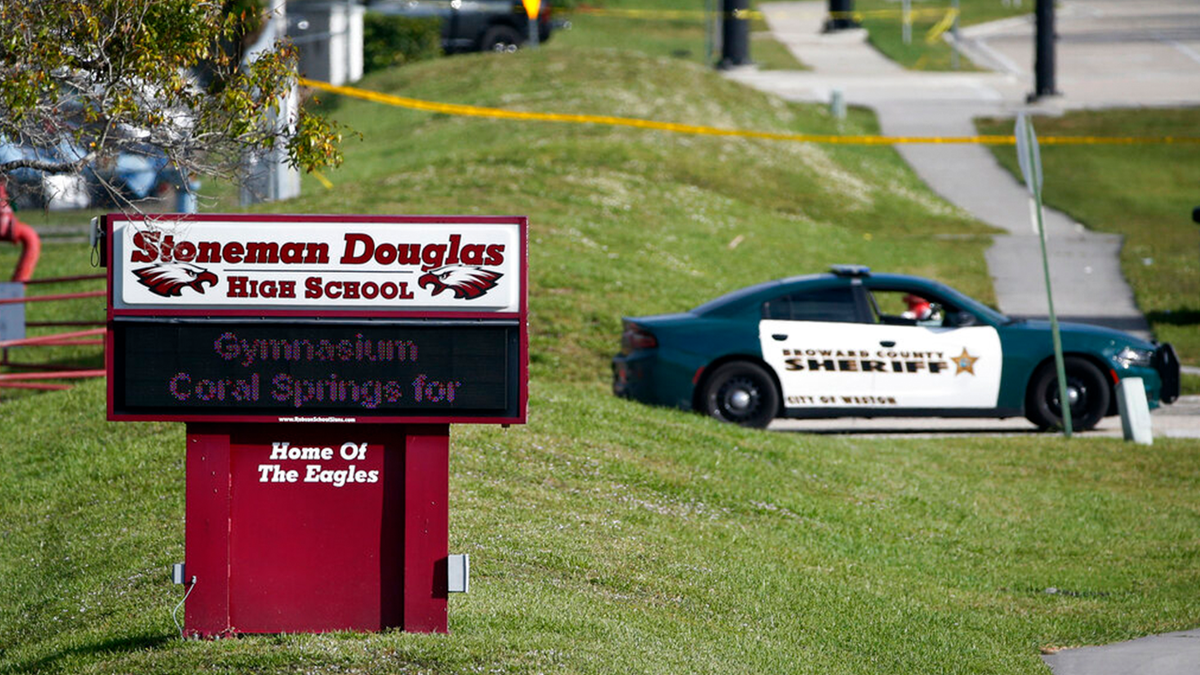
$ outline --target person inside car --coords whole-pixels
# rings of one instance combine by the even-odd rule
[[[912,294],[908,294],[903,297],[903,301],[907,304],[908,309],[900,315],[904,318],[919,321],[929,320],[933,314],[933,309],[930,303],[926,299]]]

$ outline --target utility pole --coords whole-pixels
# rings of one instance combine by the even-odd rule
[[[829,17],[826,22],[824,28],[824,32],[831,32],[859,27],[858,22],[854,20],[852,15],[853,11],[853,0],[829,0]]]
[[[960,0],[952,0],[952,10],[954,13],[954,18],[951,29],[952,42],[951,49],[951,64],[953,70],[958,70],[960,66],[959,63],[959,53],[958,51],[960,43],[959,25],[960,11]]]
[[[716,51],[716,38],[717,28],[715,22],[716,11],[714,0],[705,0],[705,18],[706,38],[705,65],[710,66],[714,63],[714,59]]]
[[[1055,83],[1055,15],[1054,0],[1037,0],[1036,10],[1035,91],[1028,97],[1031,102],[1042,97],[1058,95]]]
[[[748,20],[749,0],[722,0],[721,6],[722,12],[722,57],[717,68],[725,69],[751,64],[749,53],[749,24]]]

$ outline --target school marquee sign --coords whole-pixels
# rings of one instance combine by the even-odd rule
[[[527,389],[525,218],[492,217],[236,216],[219,215],[138,217],[107,216],[104,223],[110,283],[108,352],[109,418],[116,420],[311,422],[523,422]]]

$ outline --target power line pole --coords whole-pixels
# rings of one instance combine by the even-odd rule
[[[855,28],[859,27],[858,23],[853,17],[853,0],[829,0],[829,17],[826,22],[824,28],[825,32],[833,32],[839,30]]]
[[[749,53],[749,27],[748,22],[749,0],[722,0],[722,57],[718,67],[724,69],[751,64]]]
[[[1037,0],[1036,12],[1035,61],[1035,91],[1029,96],[1030,102],[1043,97],[1058,95],[1055,83],[1055,15],[1054,0]]]

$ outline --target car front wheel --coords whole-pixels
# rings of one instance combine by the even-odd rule
[[[1111,390],[1100,369],[1088,360],[1079,357],[1067,356],[1064,360],[1068,398],[1070,403],[1073,430],[1080,431],[1091,429],[1097,425],[1108,410],[1111,394]],[[1059,428],[1063,427],[1058,379],[1055,365],[1052,360],[1041,367],[1031,381],[1026,400],[1026,416],[1034,424],[1044,428]]]
[[[765,428],[775,417],[779,407],[779,394],[772,378],[762,367],[750,362],[735,362],[720,366],[708,379],[702,391],[703,410],[707,414],[722,421],[755,428]]]
[[[481,41],[481,50],[486,52],[507,53],[516,53],[523,38],[518,31],[508,26],[493,26],[487,30]]]

